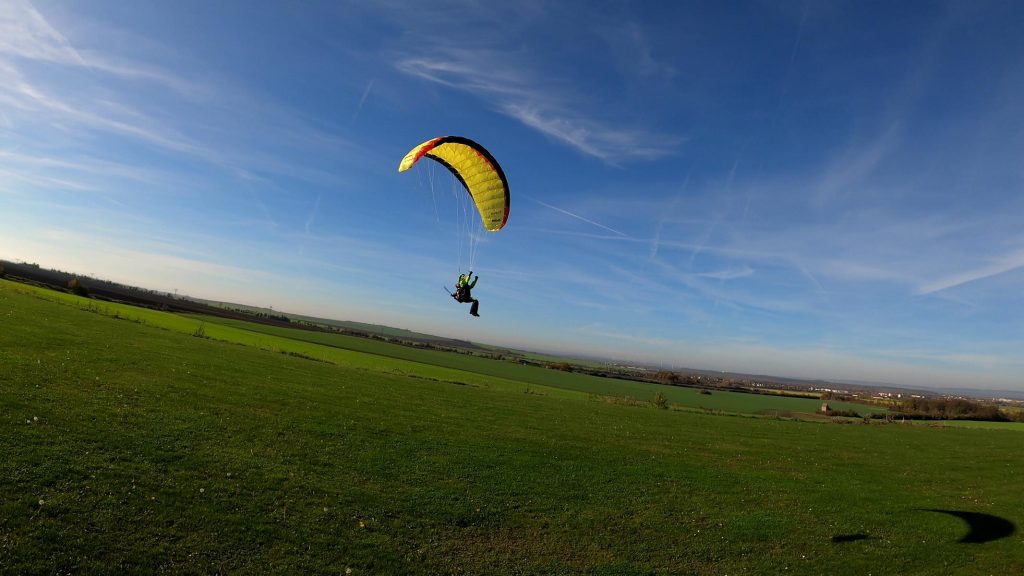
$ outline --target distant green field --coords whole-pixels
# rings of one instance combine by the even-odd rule
[[[368,354],[335,348],[332,364],[277,352],[279,341],[255,333],[264,349],[193,336],[186,325],[157,327],[164,317],[137,316],[145,325],[68,305],[0,280],[0,555],[0,573],[221,573],[426,574],[1015,574],[1024,572],[1024,540],[1019,532],[981,544],[961,544],[964,522],[939,510],[987,513],[1019,524],[1024,518],[1018,478],[1024,463],[1019,434],[1011,431],[829,423],[716,415],[597,402],[582,394],[395,358],[371,362]]]
[[[525,389],[525,383],[506,379],[500,373],[490,377],[434,364],[425,364],[414,355],[407,359],[373,352],[383,352],[407,349],[402,346],[367,339],[337,335],[332,336],[362,344],[369,344],[365,352],[356,347],[350,349],[319,345],[313,342],[275,335],[275,330],[304,335],[328,334],[286,329],[249,323],[217,319],[213,317],[202,319],[115,303],[96,301],[50,290],[17,284],[0,280],[0,284],[14,293],[24,294],[105,316],[188,335],[196,335],[201,328],[204,338],[288,354],[292,354],[351,367],[404,374],[414,372],[420,376],[443,380],[463,380],[470,377],[475,385],[498,386],[510,386],[516,389]],[[544,393],[560,395],[574,395],[572,391],[553,389]],[[267,328],[266,332],[255,330]]]
[[[298,320],[318,325],[336,327],[361,331],[377,335],[407,338],[417,338],[428,340],[444,341],[448,339],[417,333],[409,330],[351,321],[340,321],[288,313],[284,314],[293,321]],[[282,313],[268,308],[249,306],[236,303],[198,299],[193,298],[192,300],[211,306],[228,310],[242,310],[252,314],[266,314],[277,315]]]
[[[926,421],[921,423],[923,425],[936,425],[954,427],[999,430],[1024,431],[1024,423],[1018,422],[992,422],[978,421],[956,420],[947,420],[945,421],[940,421],[934,424]]]
[[[431,377],[442,379],[458,378],[464,372],[497,378],[491,385],[515,383],[543,386],[569,392],[626,397],[650,402],[659,391],[672,403],[681,407],[741,413],[763,414],[814,413],[820,406],[820,401],[812,399],[715,391],[712,395],[699,395],[696,389],[666,386],[571,373],[451,352],[410,347],[367,338],[273,326],[222,318],[175,314],[114,303],[95,301],[35,287],[11,284],[15,289],[29,292],[37,296],[103,314],[187,334],[194,334],[201,328],[206,337],[281,352],[298,354],[329,362],[400,373],[415,369],[409,362],[430,365]],[[884,411],[881,407],[842,402],[829,402],[834,409],[853,410],[863,415]]]
[[[503,362],[466,354],[455,354],[450,352],[409,347],[365,338],[264,325],[229,319],[209,318],[206,322],[256,333],[401,359],[562,389],[594,394],[627,397],[649,401],[660,391],[671,402],[682,406],[740,413],[774,413],[797,412],[813,413],[821,406],[821,400],[794,397],[724,392],[702,395],[695,389],[604,378],[521,365],[513,362]],[[875,412],[885,412],[884,408],[853,403],[829,401],[834,409],[853,410],[865,415]]]

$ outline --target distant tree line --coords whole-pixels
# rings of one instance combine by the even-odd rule
[[[823,400],[850,401],[857,401],[858,398],[845,394],[838,393],[831,391],[824,391],[820,393],[820,398]]]
[[[671,371],[664,370],[654,373],[653,381],[662,384],[676,386],[699,388],[704,390],[711,389],[743,393],[766,395],[783,395],[789,397],[819,399],[818,394],[791,391],[783,393],[776,390],[767,389],[760,387],[758,382],[753,380],[742,380],[698,374],[682,374]]]
[[[283,314],[275,314],[246,308],[230,307],[224,306],[220,308],[236,313],[254,317],[264,319],[287,323],[291,323],[291,319],[287,316]],[[304,323],[310,326],[319,327],[311,323],[308,322]]]
[[[1003,422],[1014,421],[1024,421],[1024,414],[1018,412],[1011,415],[1004,412],[997,406],[961,398],[914,398],[900,402],[892,407],[898,417],[917,420],[970,420]],[[885,417],[877,414],[873,417]]]
[[[679,386],[688,386],[695,387],[704,384],[702,377],[698,375],[689,374],[685,375],[669,371],[662,370],[656,373],[654,377],[656,381],[663,384]]]

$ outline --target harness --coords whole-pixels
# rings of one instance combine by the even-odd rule
[[[469,288],[465,286],[457,285],[453,294],[452,292],[452,297],[457,301],[461,303],[469,302],[472,300],[470,290]]]

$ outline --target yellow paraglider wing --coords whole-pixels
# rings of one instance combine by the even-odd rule
[[[510,195],[506,178],[501,168],[491,154],[477,143],[466,138],[451,136],[445,136],[427,141],[412,149],[402,160],[399,167],[399,173],[407,170],[422,157],[427,156],[448,168],[463,185],[471,196],[478,210],[486,230],[493,232],[500,230],[507,223],[510,207]]]

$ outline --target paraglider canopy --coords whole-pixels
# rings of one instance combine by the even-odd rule
[[[488,151],[477,143],[467,138],[452,136],[445,136],[432,139],[413,148],[402,160],[399,166],[399,172],[406,171],[420,159],[425,156],[437,161],[451,171],[471,196],[487,231],[496,232],[504,227],[508,219],[510,208],[510,196],[508,184],[504,173],[498,163]]]

